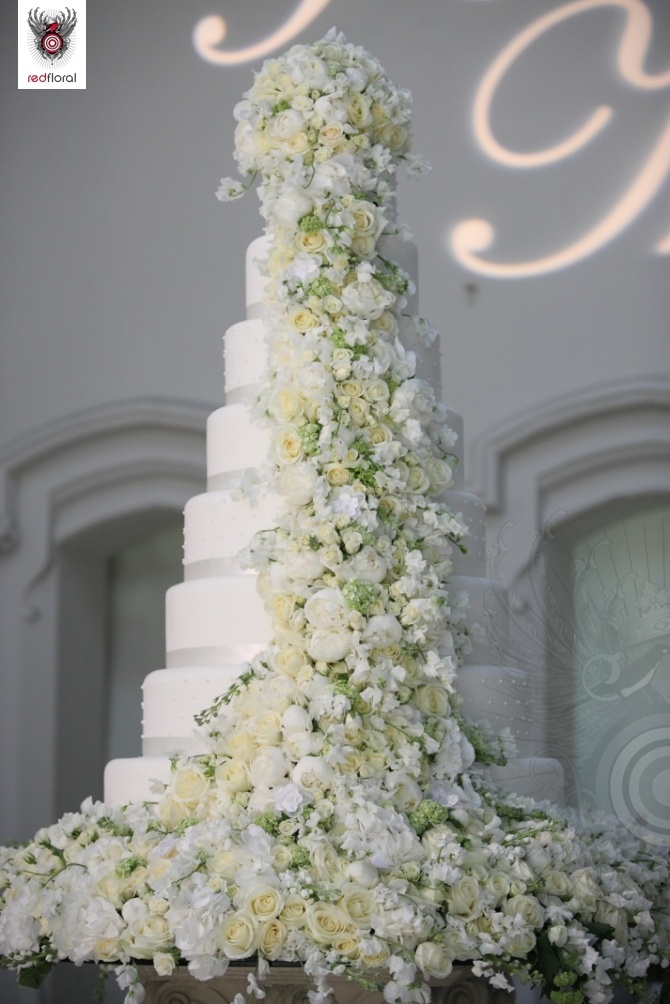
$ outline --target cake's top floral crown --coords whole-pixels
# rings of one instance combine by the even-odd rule
[[[266,64],[238,110],[237,155],[246,183],[222,182],[222,198],[236,197],[256,175],[271,242],[267,259],[267,373],[253,413],[272,429],[268,482],[287,502],[277,526],[257,535],[247,551],[274,627],[273,642],[203,716],[212,747],[205,756],[175,759],[171,781],[156,803],[115,809],[89,802],[21,847],[0,850],[0,958],[34,985],[59,958],[119,962],[118,979],[136,1002],[143,996],[132,961],[149,958],[164,975],[182,958],[201,980],[224,973],[230,960],[258,955],[261,975],[271,960],[300,961],[313,979],[312,1004],[326,1002],[328,974],[345,974],[383,990],[386,1001],[427,1002],[427,979],[447,975],[455,962],[467,962],[498,985],[507,986],[506,972],[539,982],[558,1004],[600,1003],[610,995],[614,976],[631,985],[667,954],[667,859],[602,820],[579,828],[553,807],[495,793],[486,782],[482,765],[502,751],[459,717],[453,683],[461,651],[468,641],[459,600],[449,591],[450,556],[463,539],[463,526],[439,498],[452,473],[451,436],[431,388],[415,376],[416,361],[400,336],[430,332],[429,326],[405,315],[412,280],[382,250],[390,232],[391,179],[399,159],[409,163],[409,96],[391,84],[374,58],[333,31],[313,46],[298,46]],[[249,993],[263,996],[253,978]]]

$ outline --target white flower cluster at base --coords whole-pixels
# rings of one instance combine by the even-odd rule
[[[579,826],[549,805],[499,796],[485,785],[480,765],[496,755],[459,715],[453,682],[468,642],[464,611],[449,593],[450,560],[464,533],[439,498],[452,477],[452,436],[430,386],[415,376],[416,359],[402,344],[403,325],[429,330],[419,319],[404,317],[411,279],[377,252],[379,239],[391,232],[392,177],[400,160],[421,166],[409,156],[409,100],[369,54],[332,33],[314,46],[298,46],[266,63],[237,112],[237,160],[244,175],[261,178],[262,209],[272,240],[267,262],[268,370],[253,415],[272,428],[271,488],[288,497],[288,512],[274,529],[256,535],[246,552],[275,631],[271,645],[204,716],[211,744],[207,755],[175,760],[169,786],[156,803],[115,809],[89,802],[21,847],[0,850],[0,957],[34,983],[56,960],[119,962],[118,978],[134,1002],[142,996],[134,963],[150,959],[160,975],[185,959],[192,975],[204,981],[224,974],[231,960],[300,961],[316,983],[316,1001],[325,998],[329,973],[382,987],[386,1001],[426,1002],[430,978],[446,978],[457,962],[468,962],[499,987],[513,974],[537,982],[559,1004],[606,1001],[615,983],[643,981],[651,966],[668,964],[668,862],[652,848],[601,819]],[[238,195],[246,186],[225,181],[222,197]]]

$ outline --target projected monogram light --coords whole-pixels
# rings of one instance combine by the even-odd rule
[[[642,0],[575,0],[539,18],[518,34],[499,54],[483,77],[475,98],[473,110],[473,125],[477,142],[488,157],[501,164],[518,169],[528,169],[556,163],[577,153],[595,138],[613,118],[613,109],[607,106],[599,106],[571,136],[546,149],[530,153],[522,153],[508,149],[496,139],[491,124],[491,106],[496,92],[508,71],[522,54],[539,38],[557,24],[587,11],[602,7],[622,8],[626,13],[626,20],[617,55],[618,71],[628,84],[643,90],[656,90],[670,86],[670,72],[654,75],[647,74],[643,67],[653,30],[650,14]],[[636,176],[621,197],[602,219],[573,243],[541,258],[525,262],[503,263],[479,257],[493,245],[496,234],[493,227],[486,219],[465,219],[452,230],[449,240],[451,250],[458,261],[472,272],[499,278],[514,278],[534,276],[559,270],[586,258],[613,240],[635,220],[656,195],[670,172],[670,118]],[[659,254],[670,254],[670,233],[653,248]]]
[[[536,19],[509,42],[492,63],[478,87],[473,106],[473,126],[476,139],[483,152],[495,162],[517,169],[528,169],[555,164],[578,153],[597,137],[614,117],[613,108],[601,105],[568,137],[545,149],[532,152],[517,152],[506,147],[495,137],[491,121],[491,107],[496,93],[509,70],[530,46],[553,27],[580,14],[599,8],[616,8],[625,11],[626,19],[617,54],[617,66],[623,80],[635,88],[651,91],[670,87],[670,71],[653,75],[646,72],[643,65],[651,42],[653,27],[651,16],[643,0],[573,0]],[[492,224],[486,219],[472,218],[461,221],[451,231],[447,242],[455,258],[470,271],[498,278],[517,278],[535,276],[560,270],[593,254],[612,241],[636,219],[656,196],[670,172],[670,122],[669,118],[653,147],[648,151],[638,172],[619,199],[601,219],[572,243],[537,259],[520,262],[497,262],[481,255],[492,247],[496,237]],[[199,55],[211,63],[230,66],[259,59],[287,44],[311,23],[329,4],[331,0],[302,0],[287,20],[274,32],[257,43],[238,49],[219,49],[229,30],[223,17],[215,15],[204,18],[194,27],[193,44]],[[670,237],[670,232],[652,248],[658,254],[670,254]]]
[[[223,17],[216,15],[206,17],[196,24],[193,34],[193,43],[196,50],[203,59],[219,65],[233,65],[258,59],[287,44],[315,19],[329,4],[331,0],[303,0],[283,25],[272,34],[258,43],[241,49],[224,51],[216,47],[225,40],[227,33],[227,24]]]

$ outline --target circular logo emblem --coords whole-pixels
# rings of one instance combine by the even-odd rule
[[[42,37],[41,46],[47,55],[53,56],[61,50],[63,46],[63,38],[55,31],[53,32],[49,32]]]

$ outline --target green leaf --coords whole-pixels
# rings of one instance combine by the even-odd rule
[[[36,989],[40,987],[44,980],[51,970],[53,964],[49,962],[44,962],[19,971],[18,978],[18,985],[24,987]]]

